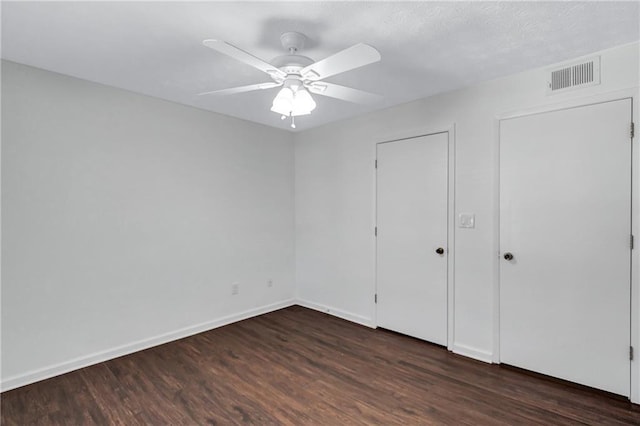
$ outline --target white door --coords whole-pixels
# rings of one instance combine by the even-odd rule
[[[500,356],[501,362],[623,395],[630,395],[630,269],[631,195],[631,99],[625,99],[500,121]]]
[[[448,173],[448,132],[378,144],[377,149],[377,323],[381,327],[443,345],[447,345],[447,219]]]

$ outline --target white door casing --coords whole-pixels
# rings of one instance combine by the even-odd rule
[[[631,146],[629,127],[631,120],[631,98],[500,120],[500,254],[513,253],[513,260],[500,259],[500,361],[509,364],[627,396],[630,392],[630,330]]]
[[[442,345],[447,345],[447,334],[448,188],[448,156],[449,132],[443,132],[430,135],[383,143],[377,145],[377,306],[377,322],[379,326]],[[442,254],[436,253],[439,248],[444,249]]]

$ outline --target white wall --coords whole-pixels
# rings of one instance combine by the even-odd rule
[[[447,129],[455,124],[455,211],[476,213],[476,229],[455,229],[455,282],[454,351],[488,361],[493,358],[494,338],[494,288],[497,260],[497,223],[496,219],[497,173],[495,122],[497,116],[512,111],[639,86],[638,43],[602,51],[602,85],[546,96],[547,68],[522,73],[310,130],[297,134],[295,140],[296,268],[298,298],[310,305],[370,325],[375,325],[375,240],[373,234],[375,223],[375,143]]]
[[[2,384],[4,389],[219,325],[239,318],[290,304],[294,296],[293,144],[291,133],[9,62],[2,62]],[[240,294],[231,296],[231,283],[240,282]]]

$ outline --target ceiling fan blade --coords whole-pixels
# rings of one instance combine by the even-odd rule
[[[312,80],[318,80],[367,65],[379,61],[381,58],[380,53],[373,47],[367,44],[359,43],[306,67],[301,70],[301,74],[305,79]]]
[[[382,96],[368,92],[331,83],[323,82],[315,82],[308,85],[307,87],[310,92],[320,95],[334,98],[355,103],[366,104],[378,102],[384,98]]]
[[[250,85],[218,90],[211,91],[207,92],[199,93],[198,96],[207,95],[227,95],[240,93],[258,90],[268,89],[281,86],[284,83],[269,82],[263,83]]]
[[[220,40],[209,39],[202,41],[204,45],[210,48],[249,65],[262,71],[272,76],[282,77],[282,79],[286,78],[287,74],[270,64],[230,44]]]

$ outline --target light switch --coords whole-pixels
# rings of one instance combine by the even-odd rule
[[[475,214],[469,213],[460,213],[459,216],[459,228],[475,228]]]

